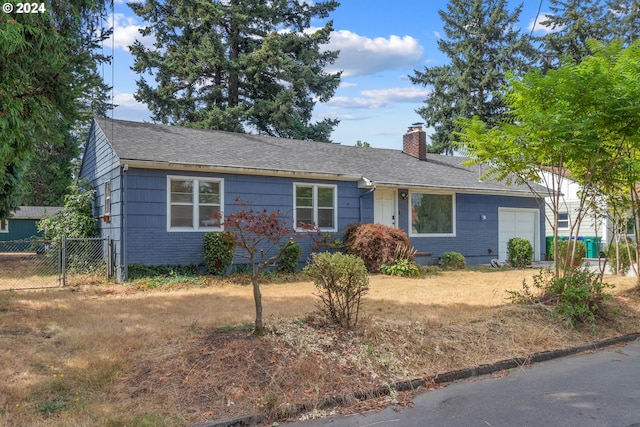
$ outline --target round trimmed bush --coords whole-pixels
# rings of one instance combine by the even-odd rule
[[[372,273],[379,273],[382,264],[391,265],[395,264],[395,252],[397,247],[401,245],[407,247],[411,247],[411,243],[405,232],[399,229],[381,224],[359,224],[358,223],[347,226],[343,232],[344,246],[346,253],[358,256],[363,260],[368,271]]]
[[[466,268],[466,261],[465,257],[461,254],[457,252],[444,252],[441,256],[442,266],[444,269],[451,270],[461,270]]]
[[[531,265],[533,258],[533,247],[528,239],[516,237],[509,240],[507,244],[508,261],[513,267],[520,268]]]

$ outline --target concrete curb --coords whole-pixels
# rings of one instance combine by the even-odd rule
[[[399,382],[391,386],[385,386],[365,392],[357,392],[352,396],[359,400],[365,400],[372,397],[378,397],[388,395],[392,390],[401,391],[409,391],[432,384],[442,384],[485,375],[501,371],[568,356],[588,351],[600,349],[623,343],[627,343],[640,339],[640,333],[633,333],[588,344],[562,349],[536,353],[526,357],[522,357],[500,361],[491,364],[481,365],[477,367],[458,370],[425,378],[411,380]],[[213,421],[196,425],[192,427],[247,427],[254,426],[267,421],[267,416],[259,415],[243,416]],[[343,399],[338,398],[325,401],[318,409],[325,409],[341,405]],[[314,409],[305,407],[305,405],[300,405],[287,416],[293,416]]]

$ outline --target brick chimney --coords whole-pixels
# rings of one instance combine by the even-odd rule
[[[403,136],[403,152],[421,160],[426,160],[426,132],[422,130],[422,123],[414,123],[409,128],[407,132]]]

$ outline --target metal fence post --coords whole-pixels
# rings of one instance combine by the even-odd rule
[[[107,280],[111,280],[113,276],[113,250],[112,241],[111,237],[106,239],[107,247],[107,255],[106,259],[107,265],[106,271],[107,269]]]
[[[62,286],[66,286],[66,275],[67,271],[66,262],[66,236],[62,235],[61,246],[61,256],[62,278]]]

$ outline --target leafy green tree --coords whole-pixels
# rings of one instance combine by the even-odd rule
[[[95,191],[85,182],[81,181],[72,183],[66,196],[63,209],[54,216],[43,218],[38,224],[38,230],[42,232],[45,239],[52,240],[58,240],[63,237],[72,238],[82,238],[95,237],[98,231],[96,219],[94,217],[92,209],[92,203],[94,199]]]
[[[105,12],[105,2],[98,0],[72,0],[65,2],[44,2],[45,11],[30,14],[4,13],[0,15],[0,98],[0,218],[6,218],[20,203],[25,191],[23,187],[24,175],[35,160],[35,154],[40,144],[49,144],[58,146],[63,143],[67,131],[61,131],[60,122],[71,124],[79,120],[86,120],[96,111],[104,110],[106,106],[106,88],[97,70],[97,64],[109,59],[94,52],[101,41],[111,33],[101,27],[101,19]]]
[[[523,6],[518,7],[512,12],[507,9],[507,0],[474,0],[470,2],[463,0],[451,0],[446,9],[438,11],[444,23],[445,38],[438,40],[438,47],[450,60],[449,64],[425,68],[423,72],[416,70],[410,78],[413,83],[431,88],[432,92],[425,101],[425,106],[416,111],[424,118],[427,125],[434,128],[431,145],[427,148],[432,152],[452,154],[454,147],[454,133],[458,129],[453,120],[458,116],[470,117],[477,116],[490,125],[498,123],[505,113],[505,103],[498,94],[506,82],[506,71],[526,72],[536,54],[527,37],[515,29]]]
[[[309,31],[312,18],[326,18],[338,5],[337,1],[307,2],[292,0],[238,0],[220,1],[200,0],[180,1],[147,0],[130,4],[135,13],[150,24],[141,32],[145,35],[154,34],[156,42],[153,48],[147,48],[137,41],[130,49],[135,58],[133,69],[141,75],[137,83],[136,99],[146,104],[153,113],[153,120],[166,123],[237,132],[253,132],[280,137],[329,141],[331,132],[339,121],[327,119],[311,124],[312,109],[317,101],[325,102],[332,97],[340,81],[340,73],[330,75],[323,70],[325,66],[334,62],[338,52],[320,49],[327,43],[333,30],[331,21],[314,32]],[[155,75],[155,83],[146,82],[145,73]]]
[[[547,196],[555,218],[549,221],[554,227],[554,253],[558,275],[557,217],[561,184],[569,170],[572,178],[582,187],[580,205],[570,233],[576,236],[590,202],[601,195],[618,197],[626,192],[631,200],[638,202],[636,184],[640,178],[640,136],[637,131],[640,126],[640,106],[637,101],[640,95],[640,42],[635,42],[624,50],[620,41],[605,44],[591,41],[588,47],[595,53],[578,64],[569,59],[560,67],[544,74],[539,70],[533,70],[521,78],[512,77],[505,99],[511,111],[510,116],[496,126],[490,127],[477,117],[472,119],[461,118],[457,121],[463,130],[459,135],[460,146],[471,162],[488,166],[487,175],[499,179],[529,184],[533,181],[542,182],[551,192],[538,196]],[[573,250],[564,265],[571,265],[576,254]]]

